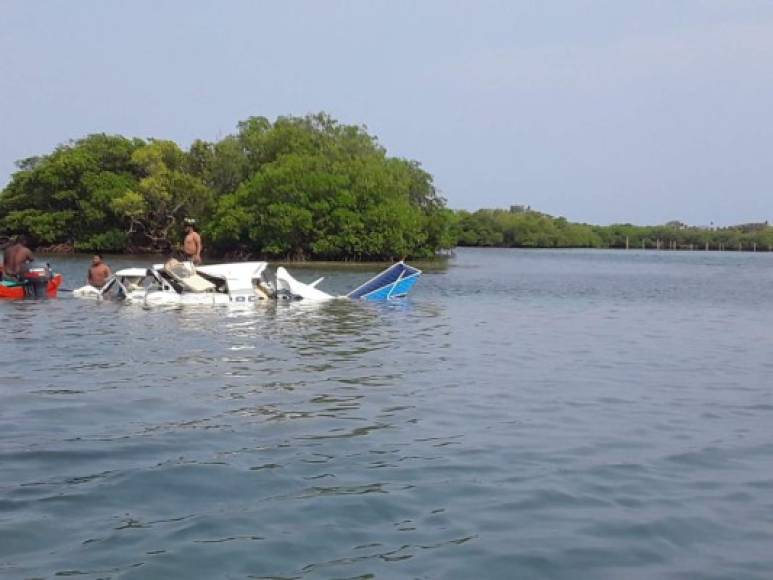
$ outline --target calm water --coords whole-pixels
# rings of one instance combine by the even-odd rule
[[[427,273],[406,303],[379,306],[355,303],[273,305],[246,311],[188,309],[145,311],[137,307],[71,299],[0,304],[4,330],[0,352],[0,578],[341,578],[770,579],[773,575],[773,254],[461,250],[445,270]],[[323,288],[342,292],[368,276],[369,271],[327,271]],[[56,259],[69,287],[80,285],[87,263],[84,258]],[[314,280],[319,271],[297,270],[299,279]]]

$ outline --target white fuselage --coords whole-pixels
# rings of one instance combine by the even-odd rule
[[[268,298],[262,275],[267,266],[267,262],[246,262],[242,263],[202,266],[196,269],[198,286],[205,289],[191,289],[192,284],[186,278],[173,276],[159,264],[150,269],[138,268],[130,268],[117,271],[101,290],[88,285],[74,291],[74,297],[102,299],[108,293],[114,291],[127,303],[140,304],[147,307],[169,305],[249,305]]]
[[[250,262],[209,265],[196,268],[190,263],[170,260],[167,264],[158,264],[150,268],[129,268],[117,271],[101,289],[85,286],[74,291],[73,295],[77,297],[93,297],[100,299],[112,294],[130,303],[138,303],[148,307],[167,305],[214,305],[247,306],[271,299],[319,302],[339,298],[316,288],[323,278],[310,283],[299,282],[282,267],[277,267],[274,280],[268,273],[266,262]],[[351,298],[367,300],[388,300],[404,297],[422,272],[400,261],[392,265],[342,298]]]

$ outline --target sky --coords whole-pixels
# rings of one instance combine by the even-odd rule
[[[581,222],[656,224],[676,219],[695,225],[730,224],[773,219],[773,0],[633,0],[385,1],[284,0],[280,2],[171,0],[0,0],[0,188],[9,182],[17,159],[48,153],[59,144],[96,132],[173,139],[185,148],[196,138],[215,140],[235,131],[238,122],[252,116],[302,115],[325,110],[341,122],[367,126],[391,155],[418,160],[432,175],[450,208],[474,210],[519,204]]]

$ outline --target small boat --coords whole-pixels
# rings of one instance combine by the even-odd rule
[[[290,300],[321,301],[343,298],[365,300],[393,300],[405,297],[421,275],[422,271],[399,261],[344,296],[335,296],[316,288],[324,277],[308,284],[297,280],[284,267],[278,267],[275,274],[268,270],[268,262],[252,262],[221,264],[195,267],[189,262],[178,262],[173,260],[164,264],[157,264],[150,268],[130,268],[118,270],[101,289],[87,285],[74,291],[73,296],[81,298],[101,298],[114,297],[132,303],[139,303],[148,307],[158,305],[247,305],[270,300]]]
[[[62,274],[56,273],[52,273],[49,266],[41,267],[30,268],[26,273],[23,280],[18,281],[14,280],[4,280],[0,281],[0,299],[48,298],[53,298],[57,296],[59,288],[63,280]],[[2,267],[0,267],[0,278],[2,278]]]

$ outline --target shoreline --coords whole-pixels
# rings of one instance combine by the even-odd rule
[[[384,267],[395,263],[400,260],[371,260],[367,261],[339,260],[319,260],[311,259],[300,261],[264,258],[236,259],[227,257],[205,256],[204,264],[210,264],[234,262],[262,261],[281,266],[290,266],[295,269],[313,269],[319,267],[349,269],[371,269],[375,267]],[[154,253],[130,253],[102,253],[107,262],[115,258],[129,260],[134,259],[148,263],[159,263],[164,261],[164,254]],[[453,255],[444,255],[432,258],[406,259],[404,261],[418,267],[430,269],[440,269],[446,266],[449,258]],[[52,252],[45,248],[33,250],[36,256],[51,258],[84,259],[88,260],[95,252]]]
[[[773,247],[764,246],[738,247],[709,247],[708,249],[703,246],[689,247],[627,247],[614,246],[606,247],[572,246],[561,247],[549,246],[478,246],[467,245],[458,247],[433,257],[411,258],[401,258],[404,262],[431,264],[443,263],[454,257],[456,251],[460,249],[481,250],[560,251],[576,250],[589,251],[612,251],[712,253],[773,253]],[[295,260],[283,258],[230,256],[226,254],[221,256],[206,256],[206,262],[222,262],[263,261],[281,265],[291,265],[296,268],[301,267],[328,266],[365,267],[391,264],[400,260],[362,260],[348,259],[336,260],[311,258],[302,260]],[[46,247],[33,249],[34,253],[49,256],[86,257],[92,256],[96,252],[82,251],[58,251]],[[104,257],[149,258],[156,257],[156,261],[163,261],[165,254],[154,252],[135,252],[101,252]]]

